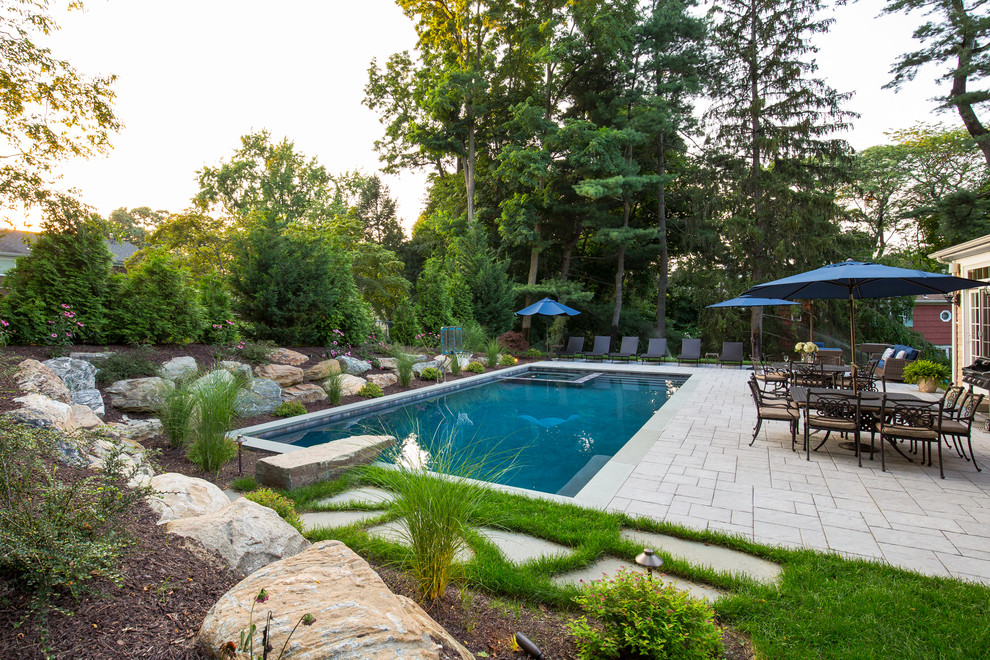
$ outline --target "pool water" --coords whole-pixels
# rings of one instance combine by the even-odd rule
[[[568,496],[573,496],[614,456],[686,380],[680,376],[597,373],[591,379],[586,371],[574,379],[567,380],[554,377],[508,378],[386,410],[281,435],[266,435],[266,439],[306,447],[356,435],[393,435],[399,439],[399,450],[385,459],[438,470],[437,458],[446,442],[450,444],[453,471],[457,472],[459,462],[484,462],[486,471],[501,472],[488,480],[505,485]]]

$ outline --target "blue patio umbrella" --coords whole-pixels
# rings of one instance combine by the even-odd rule
[[[515,312],[515,315],[524,316],[538,315],[547,316],[558,316],[562,315],[573,316],[580,314],[580,312],[549,298],[545,298],[521,310]],[[547,329],[546,349],[549,351],[550,347],[549,340],[549,323]]]
[[[783,298],[816,299],[849,299],[850,336],[853,361],[852,368],[854,387],[856,375],[855,354],[855,313],[853,303],[854,299],[895,297],[912,295],[949,293],[960,290],[987,286],[986,282],[958,277],[946,274],[887,266],[868,262],[857,262],[851,259],[844,262],[829,265],[810,271],[752,287],[741,295],[748,296],[773,296]]]
[[[737,297],[726,301],[706,306],[710,308],[741,307],[764,306],[797,305],[800,303],[788,300],[777,298],[762,298],[744,295],[741,295]]]

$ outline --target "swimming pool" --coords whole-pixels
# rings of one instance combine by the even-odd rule
[[[401,399],[392,407],[313,424],[297,424],[256,434],[268,441],[306,447],[360,434],[386,434],[398,437],[399,456],[403,462],[436,467],[432,461],[442,445],[449,442],[455,459],[475,460],[487,454],[486,467],[494,469],[512,460],[512,468],[494,478],[497,484],[573,497],[636,433],[687,379],[684,375],[646,374],[583,370],[535,369],[519,372],[475,386],[459,389],[404,404]]]

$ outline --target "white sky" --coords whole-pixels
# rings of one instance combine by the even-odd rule
[[[416,45],[414,27],[392,0],[282,0],[277,3],[255,0],[89,0],[87,10],[59,16],[63,28],[53,41],[52,50],[86,74],[117,74],[115,111],[125,127],[113,139],[114,149],[109,155],[65,164],[62,185],[78,189],[83,200],[105,216],[115,208],[144,206],[176,212],[188,207],[197,190],[196,170],[230,158],[243,134],[267,128],[275,141],[287,136],[304,155],[314,157],[332,173],[361,169],[371,174],[379,165],[372,143],[383,134],[377,116],[361,104],[371,58],[384,62],[390,54]],[[884,131],[907,127],[920,120],[959,123],[953,114],[934,115],[930,98],[940,93],[933,74],[923,75],[899,94],[881,88],[897,55],[915,47],[910,35],[918,21],[913,17],[875,17],[882,6],[881,0],[865,0],[835,10],[836,24],[820,42],[819,73],[837,90],[857,93],[848,108],[862,115],[847,138],[857,150],[885,142]],[[413,173],[384,178],[397,202],[401,222],[408,230],[418,217],[424,200],[425,174]],[[11,215],[8,220],[21,227],[24,218]]]

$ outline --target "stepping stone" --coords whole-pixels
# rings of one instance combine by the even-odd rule
[[[379,538],[402,545],[407,545],[408,529],[404,518],[400,518],[365,530],[371,536]],[[459,563],[465,563],[473,557],[473,552],[469,547],[465,547],[457,553],[455,560]]]
[[[663,551],[672,556],[695,565],[710,567],[717,571],[731,573],[740,573],[758,582],[772,583],[777,580],[782,570],[779,565],[761,558],[739,551],[665,535],[628,529],[624,529],[620,532],[622,538],[636,542],[644,548],[650,548]]]
[[[328,512],[311,512],[299,514],[303,524],[304,530],[308,531],[320,527],[342,527],[362,522],[381,515],[384,511],[330,511]]]
[[[362,487],[345,491],[334,496],[317,501],[314,505],[319,506],[329,505],[344,506],[356,504],[380,504],[392,502],[395,498],[395,494],[386,490],[372,487]]]
[[[645,568],[631,562],[606,557],[587,567],[558,576],[552,580],[556,583],[562,585],[580,585],[603,579],[609,579],[613,577],[622,569],[639,572],[646,572]],[[663,574],[654,570],[654,578],[666,585],[673,585],[675,589],[688,592],[692,597],[705,600],[711,602],[724,595],[724,592],[711,587],[698,584],[685,579]]]
[[[565,555],[570,553],[570,549],[561,545],[530,536],[521,534],[487,528],[477,528],[478,532],[499,548],[508,560],[517,563],[524,563],[547,555]]]

